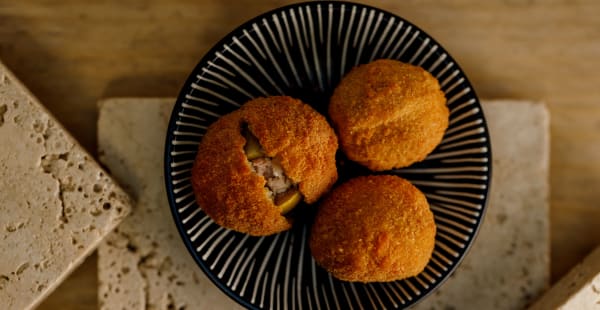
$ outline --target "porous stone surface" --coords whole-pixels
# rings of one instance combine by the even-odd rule
[[[486,100],[482,102],[489,129],[493,157],[491,185],[489,195],[488,208],[477,238],[461,264],[449,279],[440,288],[414,307],[418,309],[523,309],[548,287],[550,278],[549,189],[549,113],[543,104],[526,101]]]
[[[237,304],[217,288],[200,270],[184,246],[171,215],[166,195],[163,174],[163,160],[166,129],[174,99],[129,99],[108,99],[100,103],[100,114],[98,124],[98,138],[100,159],[137,200],[132,213],[106,240],[99,248],[98,266],[99,270],[99,302],[102,309],[242,309]]]
[[[534,303],[530,310],[559,309],[600,309],[600,245],[588,255],[581,263],[577,265],[565,276],[560,280],[538,300]]]
[[[0,302],[2,309],[23,309],[35,307],[75,268],[97,247],[100,242],[130,211],[130,199],[112,179],[1,62],[0,64]]]
[[[239,307],[206,279],[188,253],[179,237],[170,213],[164,187],[162,167],[165,135],[168,119],[175,99],[147,99],[125,98],[104,101],[101,107],[99,125],[99,141],[102,161],[111,169],[117,179],[130,187],[138,202],[133,213],[99,249],[100,302],[104,309],[169,309],[230,309]],[[549,209],[548,205],[549,117],[545,105],[526,101],[483,101],[483,106],[490,130],[493,153],[492,181],[487,214],[476,241],[458,269],[440,288],[414,307],[420,309],[516,309],[525,307],[549,285]]]

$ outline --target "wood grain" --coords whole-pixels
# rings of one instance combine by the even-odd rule
[[[600,145],[600,22],[600,1],[524,0],[485,1],[469,0],[383,0],[366,2],[402,16],[418,25],[442,43],[464,68],[481,98],[521,98],[548,102],[551,113],[551,189],[552,274],[554,280],[563,275],[600,241]],[[21,1],[0,0],[0,57],[83,144],[91,153],[95,152],[97,104],[99,98],[117,96],[174,96],[194,65],[213,44],[239,24],[260,13],[290,2],[270,0],[212,1],[208,0],[172,1],[120,1],[114,0],[78,1],[25,0]],[[95,269],[90,262],[59,288],[41,308],[84,309],[95,307]]]

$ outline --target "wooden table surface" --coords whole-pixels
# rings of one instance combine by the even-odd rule
[[[600,1],[520,0],[487,1],[471,0],[384,0],[369,3],[399,15],[418,25],[443,44],[462,66],[482,98],[532,99],[547,102],[551,113],[551,190],[552,278],[555,282],[600,242],[600,32]],[[181,1],[55,0],[0,0],[0,57],[42,101],[89,151],[95,154],[97,99],[118,96],[175,96],[191,69],[214,43],[238,25],[256,15],[292,1],[258,0],[224,1],[199,0]],[[42,304],[41,309],[93,309],[97,308],[96,287],[96,257],[92,256]]]

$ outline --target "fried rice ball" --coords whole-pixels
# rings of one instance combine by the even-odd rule
[[[334,189],[325,199],[319,209],[311,230],[309,245],[313,256],[317,263],[339,280],[362,282],[382,282],[393,281],[417,275],[425,268],[432,254],[434,246],[436,230],[434,218],[424,195],[408,181],[396,176],[381,175],[354,178]]]
[[[335,155],[338,145],[336,135],[324,117],[306,104],[293,98],[275,96],[251,100],[235,111],[222,117],[210,126],[201,141],[192,171],[192,183],[197,203],[217,224],[233,230],[256,236],[269,235],[289,229],[292,223],[290,219],[284,216],[274,200],[277,193],[292,189],[297,190],[307,204],[317,201],[321,195],[328,191],[337,179],[337,171],[335,163]],[[260,144],[260,150],[265,156],[251,162],[244,148],[249,139],[243,132],[248,131]]]
[[[436,78],[422,68],[394,60],[382,59],[353,68],[342,80],[335,90],[330,100],[329,115],[338,133],[341,146],[347,157],[375,171],[380,171],[408,166],[425,158],[441,141],[448,124],[449,114],[445,97]]]

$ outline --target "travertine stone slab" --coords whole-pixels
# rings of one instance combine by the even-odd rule
[[[125,98],[104,101],[101,105],[99,125],[99,144],[102,160],[120,181],[129,186],[138,200],[134,212],[99,249],[100,304],[106,309],[125,307],[129,309],[145,309],[171,306],[204,309],[230,309],[238,306],[210,283],[192,260],[182,243],[170,215],[164,187],[162,164],[166,127],[174,99],[147,99]],[[509,102],[488,101],[483,103],[492,136],[493,150],[493,178],[488,213],[474,246],[457,271],[441,288],[415,307],[419,309],[481,309],[494,308],[501,309],[522,308],[549,284],[548,184],[548,113],[543,105],[524,101]]]
[[[174,99],[116,99],[101,102],[98,126],[98,138],[100,159],[120,182],[126,186],[137,201],[130,216],[107,239],[99,248],[99,301],[102,309],[235,309],[240,308],[234,301],[230,299],[208,280],[188,253],[183,244],[173,221],[166,196],[163,175],[163,159],[166,128]]]
[[[579,310],[596,309],[600,309],[600,245],[586,257],[581,263],[577,265],[538,300],[534,303],[530,310],[561,309],[574,309]]]
[[[493,161],[491,186],[487,212],[477,238],[469,252],[454,274],[437,290],[415,307],[417,309],[523,309],[549,285],[550,275],[549,203],[549,115],[546,107],[542,104],[525,101],[484,101],[483,106],[491,137]]]
[[[105,236],[123,219],[130,209],[129,198],[78,143],[65,130],[1,62],[0,65],[0,309],[24,309],[34,307],[58,285],[61,281],[91,253]]]

